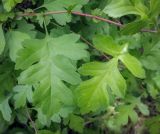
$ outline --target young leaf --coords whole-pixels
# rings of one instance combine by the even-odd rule
[[[138,107],[139,110],[143,115],[148,116],[149,115],[149,111],[148,106],[141,102],[141,98],[140,97],[128,96],[124,99],[126,99],[126,101],[130,103],[134,106]]]
[[[136,123],[138,119],[138,116],[134,109],[133,105],[122,105],[120,106],[119,106],[117,110],[118,114],[116,116],[115,114],[114,121],[115,119],[115,124],[119,125],[117,126],[126,125],[128,123],[129,119],[130,118],[133,123]]]
[[[117,67],[118,60],[115,58],[106,63],[100,63],[96,62],[88,63],[82,66],[79,71],[81,73],[84,75],[89,75],[94,77],[89,80],[85,81],[81,83],[76,92],[77,96],[77,101],[82,113],[87,113],[91,111],[95,111],[100,110],[106,108],[109,103],[108,87],[109,88],[110,88],[114,94],[115,94],[120,97],[122,97],[125,95],[126,85],[124,78],[121,75]]]
[[[131,0],[111,0],[111,2],[105,7],[104,12],[105,13],[112,17],[116,18],[118,17],[122,17],[122,16],[130,14],[141,15],[141,12],[138,11],[130,1]]]
[[[150,0],[150,7],[151,17],[156,16],[158,16],[160,13],[159,7],[160,3],[160,0]]]
[[[145,78],[145,71],[142,67],[142,65],[138,59],[137,59],[133,56],[128,53],[126,53],[121,55],[120,54],[119,58],[123,63],[130,71],[133,75],[139,78]]]
[[[113,39],[111,38],[113,37],[102,35],[97,35],[97,37],[96,35],[94,39],[93,37],[93,42],[96,48],[101,51],[106,53],[107,54],[114,56],[120,55],[124,50],[125,52],[125,47],[123,46],[119,46],[119,44],[115,43]]]
[[[111,37],[106,36],[102,35],[97,35],[99,36],[96,36],[93,40],[95,47],[99,50],[115,57],[118,56],[119,58],[131,72],[134,75],[139,78],[145,78],[145,72],[143,68],[142,67],[141,63],[134,57],[128,53],[126,52],[128,51],[127,48],[128,46],[126,44],[121,46],[115,43]]]

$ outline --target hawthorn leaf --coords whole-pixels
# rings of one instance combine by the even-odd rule
[[[145,48],[147,47],[145,44],[144,49],[144,53],[141,58],[141,61],[145,68],[149,70],[155,70],[153,71],[159,70],[160,62],[160,57],[159,59],[160,53],[159,54],[160,47],[160,43],[159,41],[156,43],[152,43],[149,48]]]
[[[0,10],[0,22],[4,22],[9,18],[13,18],[14,17],[14,13],[12,12],[1,12]]]
[[[23,124],[26,124],[28,121],[28,117],[26,115],[27,111],[26,108],[21,108],[23,109],[16,109],[17,115],[16,115],[19,122]]]
[[[18,3],[22,2],[22,0],[2,0],[3,5],[6,11],[9,11],[7,12],[11,11],[12,8]]]
[[[159,93],[158,88],[155,84],[154,82],[147,81],[147,89],[151,97],[155,99]],[[157,80],[158,80],[158,79],[157,78]],[[155,81],[155,80],[154,79],[154,81]]]
[[[15,89],[13,89],[16,94],[14,96],[15,103],[15,107],[16,109],[22,107],[24,107],[26,104],[27,99],[31,104],[32,100],[33,92],[32,91],[32,87],[28,85],[18,85],[13,88]]]
[[[128,50],[128,46],[127,44],[121,45],[121,46],[116,43],[115,42],[111,37],[103,35],[97,35],[93,40],[95,47],[99,50],[115,57],[119,56],[118,57],[118,59],[122,61],[125,66],[130,70],[132,74],[139,78],[145,78],[145,73],[144,69],[143,69],[141,64],[140,61],[133,56],[131,55],[127,52]]]
[[[80,75],[76,71],[76,67],[73,63],[78,60],[88,57],[88,53],[86,50],[86,45],[82,43],[77,42],[81,36],[74,34],[69,34],[67,35],[60,36],[56,38],[47,37],[44,39],[30,39],[24,41],[24,48],[19,51],[19,56],[16,62],[16,68],[25,70],[20,74],[18,80],[19,84],[33,85],[35,89],[33,96],[33,102],[37,108],[42,109],[43,113],[52,118],[52,120],[57,121],[57,117],[61,116],[64,117],[69,115],[73,109],[74,102],[73,101],[73,96],[72,91],[65,85],[64,81],[69,84],[73,85],[77,85],[81,82]]]
[[[30,66],[35,62],[36,62],[47,55],[48,55],[47,42],[50,48],[51,46],[52,53],[51,53],[53,56],[60,55],[64,56],[73,60],[78,60],[83,58],[87,58],[89,55],[87,51],[84,50],[88,48],[87,47],[85,44],[81,43],[75,43],[79,40],[80,36],[75,34],[69,34],[54,38],[48,38],[41,40],[36,39],[30,40],[26,40],[28,41],[24,42],[24,46],[27,48],[22,51],[24,52],[20,51],[19,54],[22,56],[18,58],[16,62],[16,68],[19,69],[24,69]]]
[[[142,114],[146,116],[150,115],[149,114],[149,110],[147,105],[141,102],[141,98],[140,97],[136,97],[128,95],[125,99],[126,99],[126,101],[131,103],[133,106],[137,107]]]
[[[22,43],[25,39],[29,39],[30,37],[28,34],[17,31],[11,31],[9,32],[8,32],[6,36],[7,40],[7,44],[9,49],[9,55],[11,59],[11,60],[15,62],[17,57],[18,57],[17,52],[24,47],[22,47]]]
[[[7,60],[4,61],[4,62],[0,64],[0,85],[1,83],[0,90],[0,98],[2,98],[6,96],[7,95],[9,95],[10,91],[11,93],[14,86],[15,80],[13,77],[14,66],[15,65],[11,62]]]
[[[93,37],[93,42],[96,48],[101,51],[106,53],[107,54],[114,56],[120,55],[120,54],[125,52],[126,50],[126,46],[120,46],[119,44],[115,43],[115,41],[111,38],[113,37],[102,35],[97,35],[97,37],[96,35],[94,39]]]
[[[103,12],[114,18],[122,17],[122,16],[131,14],[138,15],[142,17],[146,17],[147,16],[146,14],[146,10],[147,10],[145,6],[139,1],[135,1],[134,3],[129,0],[111,0],[111,2],[105,7],[103,11],[105,11]]]
[[[140,111],[143,115],[148,116],[149,115],[149,111],[148,106],[144,104],[142,102],[138,104],[138,107]]]
[[[44,126],[46,126],[50,123],[47,119],[46,115],[44,115],[41,109],[37,109],[38,114],[37,117],[38,122]]]
[[[138,15],[140,14],[132,4],[129,0],[111,0],[111,2],[105,7],[104,12],[105,13],[109,15],[110,16],[115,18],[125,16],[123,15],[134,14]]]
[[[35,26],[32,24],[31,24],[24,20],[18,20],[16,21],[17,25],[18,28],[16,30],[18,31],[26,34],[33,38],[35,38],[37,33],[35,29]]]
[[[60,0],[46,0],[48,1],[44,1],[44,5],[41,6],[44,7],[48,10],[51,11],[60,11],[60,10],[64,11],[71,7],[72,6],[75,8],[72,10],[76,11],[80,11],[80,10],[84,4],[85,5],[88,1],[89,0],[72,0],[68,1]],[[71,21],[71,14],[67,13],[63,13],[65,14],[53,14],[52,17],[61,25],[67,25],[65,24]]]
[[[2,100],[0,100],[0,110],[4,119],[9,122],[11,119],[11,114],[12,112],[10,107],[8,103],[10,97],[8,97]]]
[[[69,118],[70,119],[69,126],[70,128],[80,133],[84,132],[83,131],[84,123],[84,119],[82,117],[75,115],[71,114]]]
[[[145,78],[145,71],[142,66],[141,62],[136,58],[128,53],[127,53],[120,55],[119,58],[131,73],[135,76],[139,78]]]
[[[74,108],[75,107],[69,107],[63,106],[58,113],[54,114],[51,118],[52,121],[58,123],[62,122],[61,121],[61,118],[67,118],[69,115],[70,114],[73,112]],[[75,105],[74,104],[74,106],[75,106]]]
[[[53,133],[52,131],[46,130],[41,130],[37,133],[40,134],[60,134],[58,133]]]
[[[4,33],[2,28],[2,24],[0,22],[0,53],[1,55],[3,51],[5,46],[6,41],[5,40]]]
[[[160,124],[160,116],[158,115],[156,116],[154,116],[150,118],[145,121],[145,125],[149,130],[150,134],[159,134],[160,130],[159,126]]]
[[[147,21],[145,20],[138,20],[133,22],[132,22],[125,25],[124,26],[121,30],[121,33],[125,35],[132,34],[134,34],[138,32],[147,25]]]
[[[134,109],[134,106],[132,105],[122,105],[120,106],[119,106],[117,110],[118,114],[116,114],[114,118],[115,122],[115,124],[117,124],[119,126],[126,125],[128,123],[129,119],[130,118],[133,123],[136,123],[138,119],[138,116]]]
[[[114,94],[118,96],[119,97],[123,97],[125,94],[126,87],[126,83],[124,79],[117,68],[118,60],[117,58],[114,58],[109,61],[110,62],[105,63],[93,62],[85,64],[79,69],[80,74],[92,76],[94,77],[81,83],[78,87],[76,92],[77,96],[77,101],[78,105],[81,109],[82,114],[83,113],[87,113],[91,111],[95,111],[103,109],[107,107],[109,103],[109,95],[107,89],[110,88]]]
[[[160,13],[159,7],[160,3],[160,0],[150,0],[150,7],[151,17],[154,16],[158,16]]]

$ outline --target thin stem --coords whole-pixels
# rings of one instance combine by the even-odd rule
[[[45,17],[44,15],[44,26],[46,34],[46,36],[50,36],[49,35],[47,28]]]
[[[38,134],[38,131],[34,122],[32,119],[28,110],[28,108],[26,108],[27,114],[28,117],[30,121],[35,132],[35,134]]]
[[[107,22],[107,23],[115,25],[119,27],[123,27],[124,25],[119,22],[117,22],[104,18],[97,16],[92,15],[90,14],[84,13],[73,11],[69,12],[74,15],[82,16],[87,17],[94,19],[101,20],[99,21]],[[50,11],[48,12],[47,12],[43,14],[44,16],[49,15],[56,14],[60,14],[69,13],[66,11]],[[31,13],[28,12],[20,15],[17,15],[17,18],[27,16],[36,16],[40,13],[30,12]],[[142,28],[141,32],[146,32],[155,33],[159,32],[157,30],[143,29]]]
[[[34,9],[33,10],[35,11],[43,7],[44,6],[40,6]]]
[[[106,22],[112,24],[113,24],[120,27],[122,26],[122,24],[118,22],[115,22],[111,20],[107,19],[97,16],[96,16],[89,14],[78,12],[72,11],[74,12],[70,12],[75,15],[83,16],[95,19]]]

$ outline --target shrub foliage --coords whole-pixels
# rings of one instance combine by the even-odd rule
[[[31,133],[40,134],[54,134],[81,133],[88,134],[121,133],[125,134],[130,133],[143,134],[141,133],[160,134],[160,36],[159,32],[160,26],[160,0],[23,0],[2,0],[0,3],[0,123],[0,134],[27,134]]]

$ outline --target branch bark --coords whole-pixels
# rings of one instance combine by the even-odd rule
[[[119,27],[123,27],[124,25],[118,22],[114,21],[104,18],[97,16],[92,15],[90,14],[84,13],[73,11],[71,11],[70,14],[75,15],[87,17],[98,20],[109,23],[110,24],[111,24],[115,25]],[[17,18],[21,17],[30,16],[36,16],[42,13],[30,12],[26,12],[28,13],[22,13],[24,14],[17,15]],[[61,14],[68,13],[68,11],[51,11],[41,14],[45,16],[48,15],[57,14]],[[159,32],[157,30],[143,29],[140,31],[142,32],[157,33]]]

